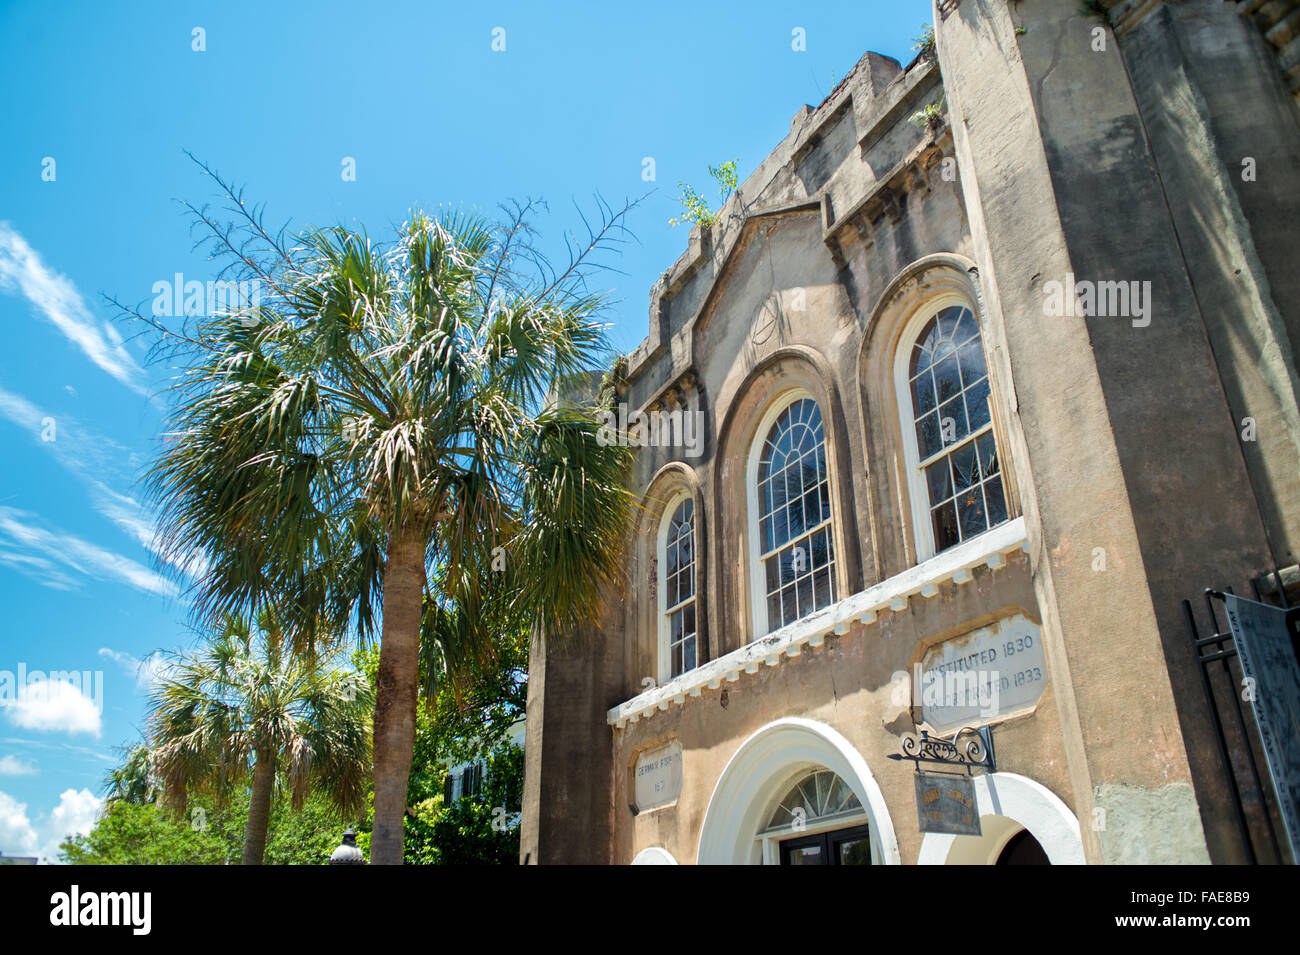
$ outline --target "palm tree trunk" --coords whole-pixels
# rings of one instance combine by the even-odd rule
[[[383,586],[383,618],[374,721],[374,825],[371,844],[372,865],[400,865],[403,861],[403,832],[409,776],[415,736],[419,652],[425,582],[425,540],[415,532],[404,530],[394,536],[387,558]]]
[[[241,865],[262,865],[263,861],[269,823],[270,805],[274,787],[276,768],[275,752],[257,753]]]

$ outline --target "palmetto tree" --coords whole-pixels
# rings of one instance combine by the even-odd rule
[[[259,282],[260,300],[165,331],[183,357],[168,441],[148,480],[160,517],[160,551],[174,562],[206,558],[194,592],[201,616],[275,606],[290,623],[297,651],[350,628],[364,637],[382,626],[374,730],[374,821],[372,862],[400,865],[408,775],[414,741],[424,598],[456,611],[425,628],[440,640],[475,653],[491,647],[491,615],[477,612],[502,592],[549,639],[562,638],[596,617],[619,564],[627,518],[629,451],[599,439],[596,415],[553,396],[603,366],[609,356],[597,317],[603,301],[585,285],[592,256],[618,235],[625,213],[606,214],[562,270],[554,270],[528,246],[530,205],[515,208],[504,225],[464,215],[412,216],[389,247],[342,228],[310,231],[291,243],[265,230],[237,193],[222,184],[244,235],[192,208],[233,267],[226,277]]]
[[[263,613],[256,631],[243,619],[227,615],[214,638],[193,655],[178,655],[173,670],[155,684],[150,706],[149,733],[154,771],[161,785],[161,803],[183,816],[191,792],[202,792],[223,800],[234,786],[246,785],[251,774],[251,794],[242,859],[244,865],[259,865],[263,860],[272,798],[278,778],[284,778],[295,810],[300,810],[310,790],[323,791],[342,814],[355,816],[364,809],[369,787],[371,749],[369,719],[374,700],[367,680],[339,667],[330,654],[293,653],[281,627],[271,614]]]
[[[140,805],[154,802],[158,794],[158,788],[152,765],[151,755],[146,744],[142,743],[121,747],[119,751],[122,757],[122,763],[106,773],[103,782],[106,802],[120,801]]]

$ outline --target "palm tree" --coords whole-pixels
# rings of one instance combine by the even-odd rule
[[[146,744],[142,742],[117,748],[122,757],[122,763],[105,774],[104,780],[105,802],[120,801],[140,805],[154,802],[158,794],[158,788],[151,763],[151,755]]]
[[[501,591],[546,639],[562,640],[596,617],[618,569],[628,513],[629,450],[598,440],[599,420],[583,403],[556,400],[567,385],[588,380],[609,356],[598,316],[604,301],[586,288],[593,257],[618,235],[625,212],[607,212],[563,270],[554,270],[529,246],[531,204],[516,207],[503,225],[460,214],[412,215],[390,248],[341,227],[303,233],[293,245],[262,227],[260,217],[218,178],[244,231],[242,241],[203,209],[191,209],[232,263],[226,277],[260,283],[261,299],[164,331],[181,355],[170,439],[147,479],[160,514],[159,549],[164,557],[180,564],[202,554],[204,570],[193,588],[200,616],[252,611],[274,604],[290,623],[295,652],[305,652],[318,639],[351,630],[364,639],[381,629],[374,726],[374,863],[401,864],[409,767],[414,743],[424,599],[456,610],[458,643],[477,653],[490,652],[492,614],[479,613]]]
[[[222,627],[197,655],[178,655],[174,669],[156,683],[151,699],[149,730],[155,772],[161,783],[161,802],[179,816],[185,814],[189,793],[199,791],[223,800],[233,787],[253,781],[241,864],[258,866],[263,862],[272,796],[281,773],[291,793],[292,807],[298,812],[311,789],[323,791],[343,816],[360,814],[367,799],[371,753],[369,715],[374,700],[367,680],[336,667],[331,655],[293,654],[281,627],[270,613],[260,617],[256,633],[245,619],[225,616]]]

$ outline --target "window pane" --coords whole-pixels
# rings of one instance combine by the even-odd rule
[[[956,332],[959,321],[965,309],[959,306],[950,306],[939,313],[937,321],[939,337],[943,339],[952,339]]]
[[[794,584],[790,584],[781,591],[781,626],[798,619],[796,589]]]
[[[974,442],[969,442],[953,452],[951,456],[955,488],[959,492],[978,482],[979,476],[977,468]]]
[[[961,390],[961,384],[956,355],[949,355],[935,365],[934,370],[935,382],[939,401],[942,403],[959,394]]]
[[[820,609],[830,605],[833,601],[833,595],[832,582],[829,568],[824,566],[816,570],[813,575],[813,583],[814,609]]]
[[[970,418],[970,424],[971,430],[978,430],[990,421],[990,412],[988,404],[989,388],[988,378],[984,378],[972,386],[966,393],[966,403]]]
[[[929,457],[941,450],[942,444],[937,412],[931,412],[916,422],[917,439],[920,457],[924,459]]]
[[[934,509],[932,513],[932,521],[936,550],[940,551],[954,545],[960,541],[957,529],[957,514],[953,503],[949,501]]]
[[[975,337],[959,347],[959,359],[963,383],[968,387],[974,382],[986,376],[986,368],[981,338]]]
[[[914,414],[919,415],[932,410],[936,407],[935,391],[932,376],[927,369],[921,373],[912,383],[914,402]]]
[[[948,457],[945,457],[926,468],[926,477],[931,503],[942,501],[951,496],[953,491]]]
[[[1000,477],[989,481],[984,485],[984,489],[987,506],[988,526],[994,526],[1006,521],[1008,515],[1002,483]]]
[[[981,490],[977,487],[958,495],[957,499],[960,518],[962,539],[966,539],[983,532],[987,527],[985,516],[983,496]]]
[[[682,648],[683,672],[694,669],[697,664],[696,655],[696,647],[697,639],[693,636],[684,642]]]
[[[939,407],[939,421],[943,439],[945,444],[951,445],[961,440],[970,433],[962,398],[959,396]]]
[[[987,478],[1000,472],[995,438],[992,432],[988,432],[977,439],[977,443],[982,475]]]
[[[798,601],[798,614],[797,619],[812,612],[814,608],[812,580],[811,576],[802,576],[797,583]]]

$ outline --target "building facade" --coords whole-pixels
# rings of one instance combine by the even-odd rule
[[[660,440],[636,453],[637,522],[628,540],[626,576],[578,649],[563,653],[536,639],[531,657],[522,858],[541,863],[1204,863],[1242,860],[1183,603],[1209,586],[1245,592],[1267,572],[1292,581],[1300,545],[1300,269],[1295,268],[1300,189],[1294,2],[1122,0],[1083,14],[1076,0],[937,0],[935,50],[906,65],[869,52],[821,105],[797,112],[785,137],[652,289],[649,336],[629,358],[617,399]],[[921,832],[914,763],[892,759],[920,731],[965,741],[984,727],[996,767],[972,776],[979,836]]]

